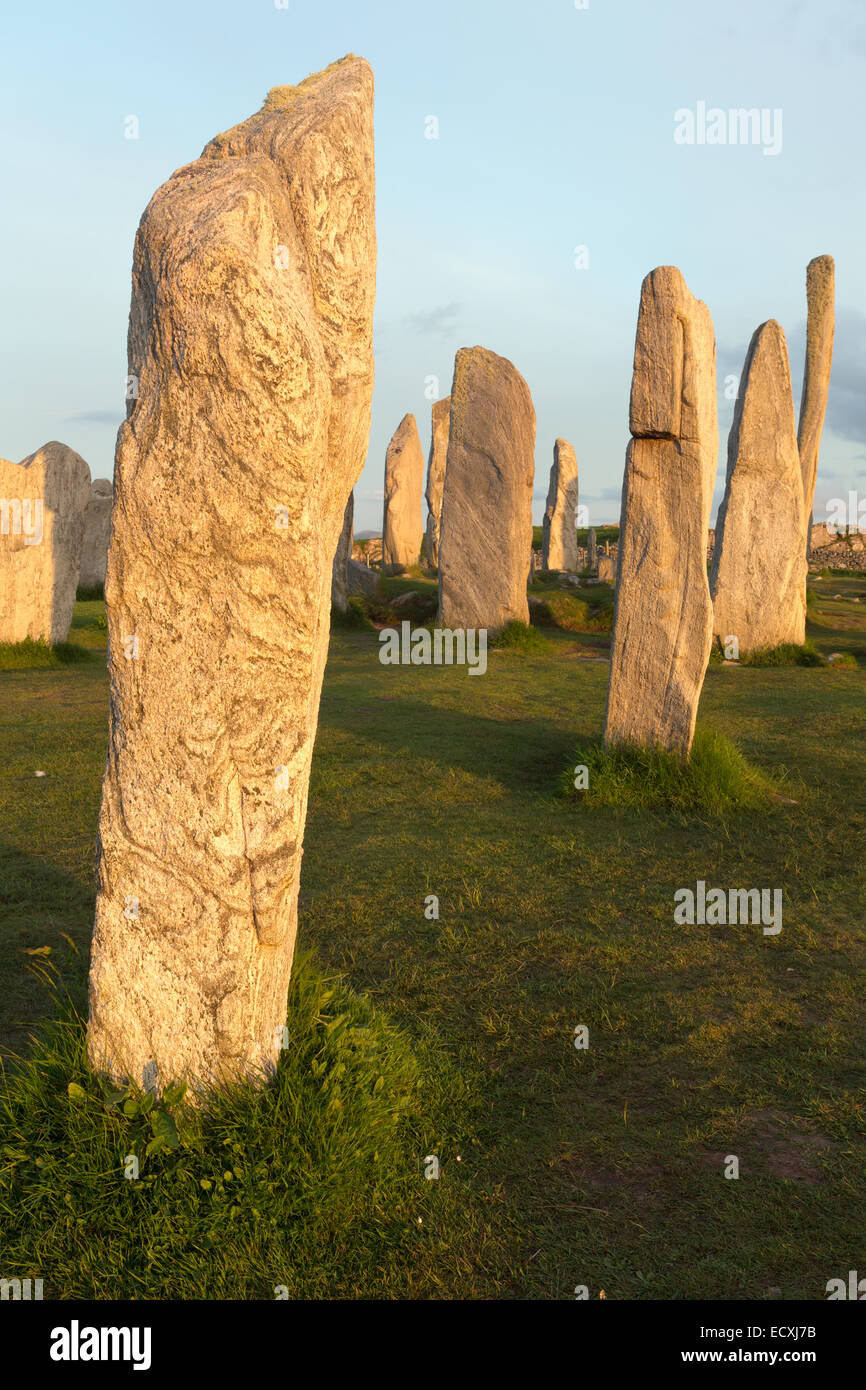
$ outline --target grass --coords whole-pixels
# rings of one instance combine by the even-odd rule
[[[273,1084],[259,1093],[243,1086],[212,1092],[203,1111],[157,1106],[141,1092],[116,1093],[98,1084],[87,1068],[84,1024],[73,1008],[67,1007],[40,1034],[28,1057],[11,1070],[0,1096],[0,1203],[4,1274],[46,1278],[45,1297],[116,1298],[273,1298],[278,1285],[292,1298],[350,1296],[360,1283],[369,1294],[397,1292],[380,1282],[383,1265],[407,1290],[424,1218],[434,1223],[454,1200],[462,1181],[450,1129],[464,1110],[465,1085],[448,1060],[426,1056],[423,1072],[412,1044],[375,1007],[301,953],[294,968],[287,1021],[288,1037]],[[440,1186],[424,1176],[424,1160],[432,1151],[440,1161]],[[170,1135],[162,1150],[148,1156],[145,1146],[155,1128]],[[150,1126],[140,1112],[148,1107],[163,1119]]]
[[[367,612],[367,604],[362,597],[351,594],[348,598],[348,605],[345,614],[332,606],[331,613],[331,629],[352,630],[365,630],[372,631],[374,626]]]
[[[613,617],[613,599],[599,601],[593,593],[594,603],[568,592],[548,592],[532,606],[531,619],[533,624],[540,627],[556,627],[565,631],[584,632],[611,632]]]
[[[825,665],[827,661],[817,650],[812,642],[808,641],[803,644],[780,644],[774,647],[762,648],[743,653],[740,658],[740,664],[755,667],[796,666],[815,667]]]
[[[0,1043],[17,1054],[56,1058],[30,1069],[30,1102],[11,1089],[21,1134],[4,1121],[1,1142],[27,1154],[12,1165],[21,1198],[0,1209],[2,1276],[42,1277],[54,1296],[107,1287],[99,1260],[141,1298],[170,1287],[178,1297],[273,1297],[276,1284],[314,1296],[572,1300],[576,1283],[618,1299],[824,1298],[826,1282],[856,1266],[866,1194],[866,1091],[864,785],[866,774],[866,603],[853,604],[866,579],[819,581],[808,635],[822,653],[852,653],[859,669],[712,666],[706,677],[699,717],[790,799],[729,814],[572,803],[559,785],[575,749],[597,741],[605,707],[607,634],[544,628],[544,649],[496,655],[481,679],[460,668],[381,666],[374,632],[333,631],[313,760],[299,910],[300,963],[292,990],[335,988],[323,1014],[375,1010],[381,1104],[414,1063],[417,1085],[382,1131],[381,1166],[365,1168],[330,1140],[311,1078],[319,1027],[296,1040],[310,1075],[284,1061],[320,1142],[308,1145],[299,1111],[275,1108],[277,1091],[224,1110],[117,1192],[124,1141],[80,1066],[81,1026],[67,1016],[65,1042],[46,1033],[59,1011],[43,977],[46,959],[81,1013],[92,924],[95,834],[108,731],[104,630],[77,628],[101,659],[81,665],[0,673]],[[673,892],[702,879],[710,885],[783,888],[784,930],[773,938],[750,926],[675,925]],[[293,1133],[302,1134],[293,1183],[279,1188]],[[77,1078],[92,1099],[74,1111],[66,1087]],[[442,1158],[441,1180],[424,1181],[425,1155]],[[57,1192],[41,1192],[45,1162],[56,1163]],[[740,1157],[740,1181],[722,1177],[728,1153]],[[365,1109],[354,1112],[358,1147],[367,1143]],[[66,1152],[86,1114],[88,1143]],[[575,1027],[589,1027],[589,1050],[574,1049]],[[289,1018],[311,1017],[294,991]],[[439,918],[424,916],[429,894],[439,897]]]
[[[549,644],[543,635],[532,626],[518,621],[512,621],[489,638],[488,642],[489,648],[536,654],[543,653],[549,650]]]
[[[723,817],[739,811],[766,810],[777,795],[770,781],[746,760],[738,748],[730,741],[711,729],[697,728],[688,761],[662,749],[649,749],[622,745],[606,748],[597,740],[579,746],[562,777],[562,788],[568,795],[592,808],[603,806],[620,809],[659,809]],[[587,790],[577,789],[579,767],[587,772]]]
[[[92,655],[84,646],[69,642],[50,644],[42,640],[26,639],[17,643],[0,643],[0,669],[5,671],[38,668],[44,669],[61,667],[92,660]]]

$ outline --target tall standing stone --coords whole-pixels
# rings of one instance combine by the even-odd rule
[[[346,613],[348,609],[348,587],[347,566],[352,553],[353,537],[354,492],[349,495],[344,514],[343,525],[333,560],[331,604],[338,612]]]
[[[85,524],[79,583],[81,587],[90,588],[104,584],[106,570],[113,499],[113,485],[109,479],[97,479],[92,482],[91,495],[85,511]]]
[[[152,1081],[262,1075],[279,1057],[297,920],[297,901],[310,767],[329,632],[332,564],[348,498],[366,457],[373,378],[372,326],[375,264],[372,72],[364,61],[351,55],[294,87],[273,89],[260,112],[209,143],[198,160],[172,174],[147,207],[136,237],[128,350],[139,393],[118,436],[115,505],[106,582],[110,678],[110,739],[99,824],[97,907],[91,970],[89,1053],[93,1067]]]
[[[710,582],[714,613],[714,633],[724,647],[729,637],[737,637],[740,653],[787,643],[802,644],[805,640],[808,513],[805,509],[787,346],[781,326],[773,319],[759,326],[751,340],[740,382],[728,444],[726,490],[718,513]]]
[[[798,445],[801,467],[806,517],[811,524],[821,438],[827,403],[832,360],[835,320],[834,304],[835,292],[834,260],[829,254],[812,259],[807,268],[807,341],[798,430]]]
[[[408,568],[418,563],[423,532],[421,501],[423,488],[424,458],[414,414],[406,414],[389,442],[386,453],[383,528],[383,566],[393,565]]]
[[[706,539],[718,455],[718,432],[714,333],[708,308],[691,294],[679,269],[660,266],[643,281],[636,338],[630,409],[631,440],[627,450],[617,568],[616,602],[604,742],[659,747],[687,756],[691,747],[698,703],[712,642],[712,612],[705,559]]]
[[[592,571],[596,570],[598,562],[597,539],[597,534],[595,528],[588,528],[587,551],[587,568]]]
[[[75,603],[85,530],[85,512],[91,495],[90,474],[87,463],[70,447],[53,440],[19,463],[0,459],[0,642],[14,643],[29,639],[56,644],[67,640]]]
[[[439,559],[440,620],[446,628],[500,629],[512,621],[529,622],[526,560],[532,546],[532,494],[534,475],[535,413],[527,384],[509,361],[480,346],[457,351],[451,397],[451,419],[441,519]]]
[[[578,464],[573,446],[565,439],[557,438],[554,448],[554,460],[551,470],[543,522],[542,569],[573,572],[577,566],[576,512],[578,501]]]
[[[448,444],[451,398],[447,397],[433,404],[431,438],[425,495],[428,508],[426,532],[426,561],[433,569],[438,568],[440,521]]]

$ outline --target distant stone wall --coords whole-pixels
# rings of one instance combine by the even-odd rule
[[[833,570],[853,570],[866,572],[866,551],[862,548],[855,548],[843,543],[810,549],[809,561],[810,567],[819,569],[826,568]]]

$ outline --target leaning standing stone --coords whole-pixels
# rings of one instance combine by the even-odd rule
[[[578,500],[578,467],[574,447],[565,439],[558,438],[555,443],[543,524],[542,569],[573,572],[577,566],[576,512]]]
[[[660,747],[687,756],[691,747],[698,704],[712,641],[712,612],[705,559],[706,539],[717,462],[718,436],[714,332],[708,308],[693,296],[676,267],[659,267],[643,281],[636,339],[630,410],[631,441],[627,449],[617,567],[617,586],[604,743]]]
[[[344,514],[343,524],[333,562],[331,604],[338,612],[346,613],[348,608],[348,595],[347,564],[352,552],[353,532],[354,492],[349,495]]]
[[[424,468],[423,453],[414,415],[408,413],[402,420],[390,442],[386,453],[383,531],[383,564],[410,568],[418,563],[423,530],[421,504]]]
[[[460,349],[456,357],[451,399],[451,421],[442,509],[439,558],[440,621],[444,627],[498,630],[512,621],[528,622],[527,560],[532,544],[532,494],[534,475],[535,414],[528,385],[510,362],[482,347]]]
[[[113,498],[113,486],[109,479],[97,479],[92,482],[91,496],[85,511],[85,526],[79,582],[81,587],[91,588],[104,584],[106,570]]]
[[[827,404],[834,338],[834,259],[827,254],[811,260],[807,268],[807,342],[798,431],[798,446],[801,466],[806,518],[811,523],[821,437]]]
[[[595,528],[589,528],[588,532],[587,549],[587,568],[592,571],[596,570],[598,562],[597,541],[597,534]]]
[[[714,610],[714,633],[723,647],[736,636],[740,654],[785,643],[802,644],[805,639],[808,514],[805,509],[787,347],[781,325],[772,320],[760,326],[752,337],[740,383],[728,445],[726,488],[716,521],[716,540],[710,578]]]
[[[428,513],[426,532],[426,561],[433,569],[438,568],[438,560],[440,521],[448,442],[451,399],[447,397],[433,404],[431,441],[428,463],[426,494]]]
[[[68,446],[52,440],[19,464],[0,458],[0,642],[15,643],[29,639],[55,644],[67,641],[78,586],[85,529],[85,512],[91,497],[90,474],[87,463]]]
[[[99,825],[97,906],[91,969],[89,1053],[93,1067],[137,1079],[261,1077],[280,1056],[292,959],[310,766],[328,641],[333,560],[347,502],[367,451],[373,372],[372,329],[375,263],[372,72],[364,60],[350,56],[299,84],[271,91],[261,112],[212,141],[199,159],[174,173],[152,198],[138,230],[134,258],[128,369],[140,386],[118,438],[115,505],[106,582],[111,693],[109,746]]]

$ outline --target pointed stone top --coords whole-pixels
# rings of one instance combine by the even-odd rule
[[[228,130],[214,137],[203,149],[202,158],[230,158],[248,153],[251,147],[267,145],[278,136],[283,139],[300,129],[307,130],[321,118],[329,116],[341,105],[372,98],[373,71],[365,59],[349,54],[319,72],[310,75],[296,85],[277,86],[270,89],[260,110]],[[268,152],[273,156],[278,152],[272,146]]]
[[[413,432],[417,434],[417,423],[414,414],[408,412],[402,419],[391,439],[396,439],[404,434]]]

